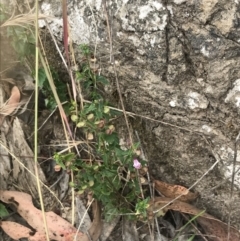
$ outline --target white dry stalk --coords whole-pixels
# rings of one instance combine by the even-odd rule
[[[12,17],[4,22],[0,27],[1,28],[9,26],[19,26],[23,27],[28,28],[29,25],[34,25],[35,15],[36,14],[21,14],[14,17]],[[48,16],[43,14],[40,14],[38,19],[40,20],[43,19],[50,19],[52,18]],[[25,25],[27,26],[24,26]]]

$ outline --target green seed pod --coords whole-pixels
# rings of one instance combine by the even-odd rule
[[[84,121],[80,121],[82,122],[78,122],[77,125],[78,128],[84,127],[86,124],[86,122]]]
[[[84,193],[84,190],[79,190],[77,193],[80,195]]]
[[[102,111],[106,114],[109,113],[110,109],[108,106],[104,106],[104,111]]]
[[[84,190],[88,188],[87,187],[89,186],[86,185],[82,186],[83,191]]]
[[[78,116],[74,114],[72,116],[71,114],[71,119],[73,122],[77,122],[78,118]]]
[[[94,181],[92,180],[89,181],[89,185],[91,188],[94,184]]]
[[[109,130],[114,131],[115,129],[114,125],[110,125],[108,128]]]
[[[94,113],[93,115],[92,113],[88,115],[87,118],[87,119],[91,121],[92,120],[94,119]]]

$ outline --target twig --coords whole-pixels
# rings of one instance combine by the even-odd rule
[[[79,234],[80,228],[84,220],[86,215],[87,215],[88,211],[94,200],[94,198],[93,198],[90,203],[85,212],[84,213],[84,214],[79,225],[75,236],[74,235],[74,240],[72,241],[76,241],[77,239],[76,240],[77,237],[78,232]],[[87,232],[88,238],[91,238],[89,234]]]
[[[143,149],[138,133],[139,132],[135,130],[135,133],[137,137],[137,139],[140,144],[141,154],[144,160],[146,160],[148,163],[148,161],[143,150]],[[147,171],[147,176],[149,187],[151,197],[153,197],[153,191],[152,189],[150,176],[148,170]]]
[[[39,64],[38,66],[39,60],[39,48],[38,33],[39,35],[38,29],[39,31],[38,24],[38,18],[39,14],[38,9],[38,0],[36,0],[35,3],[36,10],[35,13],[35,37],[36,45],[35,52],[36,50],[35,63],[35,79],[36,83],[35,88],[35,113],[34,128],[35,132],[34,137],[34,163],[37,187],[39,196],[42,214],[42,215],[46,237],[47,241],[50,241],[47,223],[45,212],[45,210],[41,188],[39,176],[38,165],[38,138],[38,130],[37,132],[38,126],[38,80],[39,82],[38,76]]]

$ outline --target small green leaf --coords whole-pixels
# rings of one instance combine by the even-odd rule
[[[105,141],[109,143],[110,144],[114,144],[112,143],[117,144],[118,144],[119,140],[117,133],[113,133],[110,135],[104,134],[103,136]]]
[[[85,107],[87,108],[83,111],[87,114],[94,111],[95,109],[96,111],[96,105],[93,103],[87,107]]]
[[[9,213],[3,204],[0,203],[0,216],[1,218],[5,216],[9,215]]]
[[[40,68],[38,71],[38,86],[42,89],[44,85],[45,81],[47,81],[47,77],[45,72],[43,68]]]
[[[109,85],[109,81],[104,77],[100,75],[96,76],[97,83],[98,82],[99,82],[103,84],[104,85]]]

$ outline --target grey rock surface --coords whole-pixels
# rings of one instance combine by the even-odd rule
[[[240,171],[235,174],[235,187],[232,201],[230,203],[230,182],[233,168],[234,142],[239,130],[240,80],[240,23],[239,19],[240,3],[236,0],[191,0],[187,1],[183,0],[162,1],[158,0],[117,0],[107,1],[106,8],[110,24],[113,44],[112,49],[108,37],[108,30],[103,0],[68,0],[68,12],[71,37],[77,50],[78,44],[87,43],[96,48],[96,56],[100,63],[102,73],[114,82],[114,73],[113,68],[109,61],[110,52],[114,53],[122,93],[124,97],[127,110],[145,116],[167,123],[163,124],[141,118],[133,122],[133,127],[139,131],[150,165],[154,177],[171,183],[182,184],[189,187],[208,170],[218,160],[218,164],[194,189],[200,192],[201,198],[197,204],[200,208],[204,207],[211,213],[224,221],[228,219],[229,205],[233,211],[231,221],[236,227],[240,228]],[[43,13],[56,16],[49,24],[56,37],[62,41],[61,1],[42,1],[41,8]],[[110,97],[115,90],[114,84],[107,92]]]

